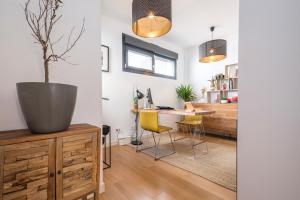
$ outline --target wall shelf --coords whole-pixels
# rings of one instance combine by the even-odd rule
[[[232,89],[230,90],[219,90],[209,91],[206,92],[210,93],[214,93],[227,92],[238,92],[238,89]]]
[[[208,103],[220,103],[220,100],[223,98],[230,98],[236,95],[235,93],[239,92],[238,91],[238,64],[235,64],[231,65],[226,65],[225,68],[225,76],[224,80],[219,81],[215,81],[217,85],[217,87],[215,87],[219,90],[215,90],[207,91],[207,99]],[[224,84],[226,84],[226,88],[229,90],[220,90],[221,87],[222,89]]]

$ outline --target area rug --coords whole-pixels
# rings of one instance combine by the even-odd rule
[[[204,144],[199,145],[195,150],[196,159],[194,156],[194,153],[191,146],[191,139],[187,139],[181,140],[175,142],[176,154],[161,158],[160,160],[172,165],[188,171],[200,176],[222,186],[231,190],[236,191],[236,141],[232,141],[224,139],[208,137],[207,140],[208,149],[208,153],[205,153],[206,148]],[[161,140],[160,151],[160,155],[164,155],[169,153],[171,149],[169,144],[170,139],[164,135]],[[151,138],[148,138],[141,147],[142,148],[153,145]],[[143,153],[153,156],[155,155],[154,149],[143,150]]]

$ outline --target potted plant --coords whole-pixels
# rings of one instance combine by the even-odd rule
[[[175,89],[177,90],[176,91],[178,98],[182,99],[185,103],[185,107],[186,109],[190,109],[190,104],[191,104],[190,102],[195,100],[197,99],[197,95],[195,94],[191,85],[181,85]]]
[[[136,109],[137,111],[138,107],[138,97],[134,97],[133,100],[134,105],[134,109]]]
[[[221,102],[221,104],[225,104],[228,103],[228,99],[226,97],[222,97]]]
[[[225,75],[221,73],[219,74],[218,74],[215,76],[216,84],[215,84],[217,88],[218,91],[219,89],[220,91],[222,82],[225,78]]]
[[[19,102],[29,129],[34,133],[45,133],[62,131],[67,129],[70,125],[76,101],[77,91],[77,86],[49,82],[49,69],[50,63],[54,62],[63,61],[72,64],[67,61],[69,54],[85,31],[85,23],[84,19],[79,33],[74,37],[74,31],[75,27],[71,30],[66,40],[67,42],[66,48],[61,52],[57,52],[54,46],[64,38],[62,37],[54,39],[52,36],[53,30],[62,17],[59,13],[62,6],[62,0],[38,0],[36,5],[32,6],[38,9],[35,12],[30,9],[31,0],[27,0],[24,7],[25,18],[35,42],[41,47],[43,64],[45,75],[45,82],[26,82],[16,83]]]

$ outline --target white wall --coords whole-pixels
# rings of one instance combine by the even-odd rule
[[[77,102],[72,123],[88,123],[101,126],[101,88],[101,71],[99,70],[100,60],[100,46],[101,42],[100,19],[100,0],[91,0],[87,3],[79,0],[66,0],[62,10],[63,18],[60,25],[55,29],[55,33],[59,35],[64,33],[66,38],[73,25],[76,25],[79,29],[84,16],[86,20],[86,31],[76,46],[71,53],[71,61],[79,65],[73,66],[64,63],[54,63],[50,68],[50,81],[55,82],[71,84],[78,86],[78,91]],[[36,44],[34,44],[24,17],[24,13],[20,6],[25,1],[21,0],[2,0],[0,8],[1,17],[0,18],[0,83],[0,130],[25,128],[26,125],[18,103],[15,83],[25,81],[43,81],[43,73],[41,52],[41,48]]]
[[[136,37],[132,33],[130,24],[126,24],[118,21],[110,17],[102,16],[102,43],[110,47],[110,62],[111,60],[110,68],[110,72],[107,73],[103,72],[103,97],[107,97],[111,101],[103,101],[103,122],[111,126],[115,142],[115,129],[120,128],[123,135],[131,135],[132,131],[132,127],[134,127],[134,115],[129,111],[133,106],[133,87],[138,86],[146,95],[146,89],[151,88],[152,95],[155,105],[165,105],[174,107],[178,107],[180,105],[176,95],[175,89],[179,84],[183,82],[184,73],[183,66],[184,68],[183,53],[182,49],[161,39],[146,39],[147,42],[154,43],[164,48],[177,52],[179,56],[177,63],[177,80],[168,79],[131,73],[125,72],[122,71],[122,32]],[[176,124],[174,122],[179,118],[172,116],[161,116],[161,123],[172,127],[176,128]],[[139,105],[143,105],[142,100]]]
[[[62,10],[63,18],[56,31],[57,36],[64,33],[67,41],[67,35],[74,24],[79,29],[84,16],[86,19],[86,31],[72,52],[69,60],[79,65],[74,66],[64,63],[55,63],[50,66],[50,81],[78,85],[78,91],[77,102],[72,123],[81,123],[85,122],[97,125],[101,125],[101,72],[99,69],[100,62],[99,53],[99,46],[101,42],[100,23],[100,1],[94,0],[87,4],[79,0],[73,1],[64,1],[64,6]],[[19,0],[17,1],[5,0],[1,2],[0,13],[1,13],[0,22],[1,31],[0,34],[0,96],[0,130],[14,129],[27,127],[18,103],[15,83],[25,81],[43,81],[44,76],[40,46],[34,43],[24,17],[24,12],[19,5],[25,1]]]
[[[225,74],[225,65],[233,64],[238,63],[238,34],[233,34],[221,39],[226,39],[227,43],[227,58],[221,61],[212,63],[199,63],[199,45],[188,48],[184,50],[185,60],[185,67],[187,76],[186,78],[186,82],[192,85],[196,93],[199,95],[201,94],[201,88],[206,87],[209,91],[210,87],[210,82],[207,80],[211,80],[212,76],[221,73]]]
[[[299,82],[300,68],[299,64],[300,46],[300,28],[299,24],[300,14],[299,10],[300,2],[295,0],[251,0],[240,0],[240,35],[239,52],[240,92],[239,115],[238,158],[238,200],[300,200],[300,125]]]

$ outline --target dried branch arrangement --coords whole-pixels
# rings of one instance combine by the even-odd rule
[[[72,28],[68,36],[66,48],[60,53],[56,53],[55,45],[61,41],[64,37],[63,35],[55,40],[52,39],[53,28],[62,17],[63,16],[58,14],[63,3],[61,0],[34,0],[38,2],[38,8],[36,12],[32,11],[30,7],[31,0],[27,0],[24,7],[25,17],[33,36],[37,43],[41,45],[43,54],[43,61],[45,73],[45,83],[49,83],[49,62],[56,62],[60,60],[72,64],[67,60],[69,52],[74,48],[78,41],[85,31],[85,20],[83,19],[82,25],[80,30],[74,38],[74,33],[75,27]]]

